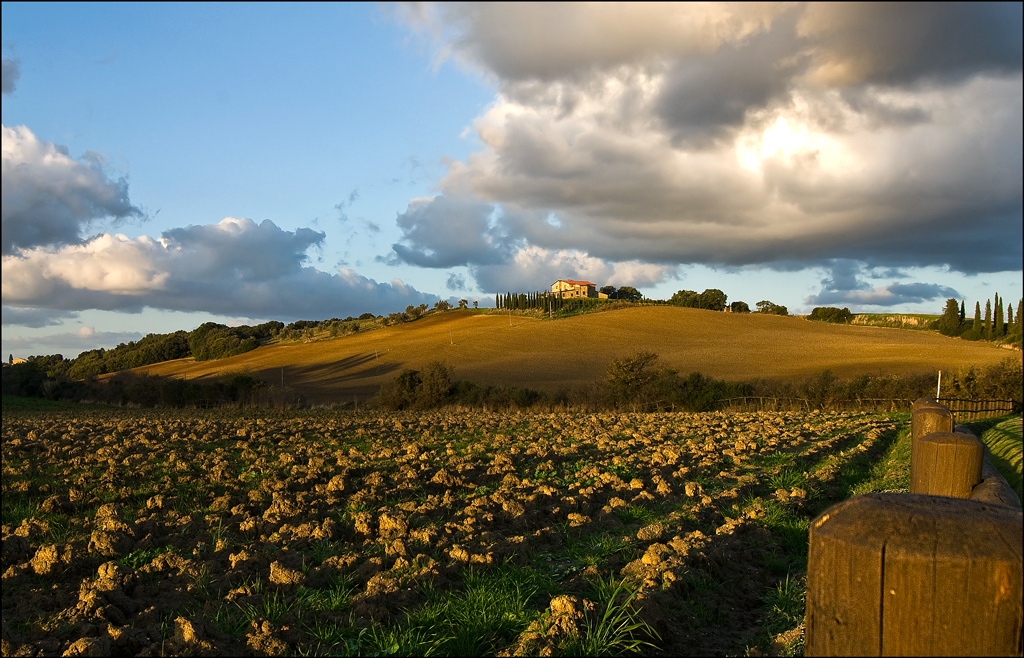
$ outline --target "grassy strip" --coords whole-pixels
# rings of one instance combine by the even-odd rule
[[[9,394],[2,396],[2,410],[4,414],[11,412],[45,412],[65,410],[77,410],[82,407],[78,403],[67,401],[53,401],[40,398],[13,396]]]
[[[809,486],[808,497],[810,504],[803,514],[784,509],[782,514],[774,514],[777,503],[768,501],[769,514],[762,520],[775,539],[780,539],[788,554],[789,572],[777,585],[767,590],[761,598],[764,608],[762,627],[748,653],[755,655],[803,656],[803,633],[809,521],[835,503],[853,496],[878,492],[906,493],[909,489],[910,477],[911,434],[909,426],[889,437],[883,437],[877,449],[882,455],[873,450],[864,451],[841,463],[841,455],[831,454],[809,468],[805,474],[837,469],[833,486],[828,493],[816,489],[807,479],[801,478],[800,486]],[[792,483],[783,481],[792,471],[784,468],[771,482],[772,486]]]
[[[793,572],[774,588],[767,591],[761,599],[765,606],[764,622],[756,644],[758,650],[771,655],[803,655],[802,627],[806,592],[806,552],[793,554]],[[905,493],[909,491],[911,468],[911,435],[909,427],[899,432],[880,459],[872,462],[868,455],[860,455],[844,465],[837,478],[841,494],[837,497],[818,498],[815,515],[834,503],[851,496],[877,492]],[[992,451],[993,462],[1017,493],[1022,497],[1022,421],[1020,415],[979,421],[968,425],[982,438]],[[785,484],[778,475],[772,484]],[[827,465],[831,457],[823,461],[821,465]],[[802,535],[806,542],[806,530]]]
[[[983,420],[968,425],[990,448],[993,464],[1004,477],[1016,493],[1019,499],[1024,500],[1022,469],[1022,456],[1024,456],[1024,439],[1022,439],[1022,417],[1020,415]]]

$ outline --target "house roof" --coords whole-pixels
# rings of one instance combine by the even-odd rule
[[[592,282],[586,281],[574,280],[562,279],[564,280],[559,280],[554,283],[563,282],[575,285],[596,286],[596,284]]]

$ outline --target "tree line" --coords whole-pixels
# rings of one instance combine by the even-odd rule
[[[850,309],[845,307],[841,309],[834,307],[815,307],[807,318],[808,320],[844,324],[850,323],[854,316]]]
[[[935,375],[931,373],[902,375],[863,375],[849,379],[839,378],[828,370],[796,380],[758,379],[736,382],[726,382],[695,372],[684,375],[660,364],[658,355],[651,352],[639,352],[610,362],[604,380],[572,388],[564,387],[551,394],[526,388],[483,386],[464,380],[456,380],[452,367],[437,361],[428,364],[422,371],[406,370],[382,386],[370,405],[387,410],[420,410],[449,407],[492,409],[572,409],[582,411],[677,411],[700,412],[727,409],[736,399],[769,398],[779,401],[784,408],[845,409],[875,402],[910,401],[935,394]],[[1021,405],[1022,368],[1019,360],[1009,358],[999,364],[983,369],[972,367],[943,375],[943,392],[948,396],[969,399],[1005,399],[1015,401],[1018,411]]]
[[[272,321],[260,325],[231,327],[213,322],[204,323],[191,332],[181,330],[166,334],[150,334],[139,340],[122,343],[111,349],[100,348],[82,352],[74,359],[65,359],[62,354],[30,356],[27,361],[37,366],[50,378],[65,377],[79,380],[170,360],[192,356],[198,361],[218,359],[236,355],[255,349],[263,341],[278,335],[285,326],[282,322]],[[14,360],[9,355],[9,362]]]
[[[983,317],[980,302],[976,302],[973,319],[967,319],[965,301],[958,302],[954,298],[947,299],[941,317],[935,321],[935,329],[946,336],[956,336],[968,340],[986,340],[1010,343],[1021,348],[1024,335],[1024,327],[1022,315],[1024,311],[1024,300],[1019,300],[1015,315],[1012,302],[1006,302],[996,293],[992,299],[987,300]]]

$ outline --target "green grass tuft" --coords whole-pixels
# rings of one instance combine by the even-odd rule
[[[646,647],[657,651],[658,647],[647,638],[660,640],[660,634],[641,618],[631,604],[636,595],[636,590],[628,586],[625,580],[616,583],[610,576],[607,581],[600,578],[590,582],[598,599],[597,609],[600,615],[596,620],[586,617],[579,636],[570,638],[562,642],[558,648],[563,655],[576,656],[619,655],[631,653],[641,653]]]

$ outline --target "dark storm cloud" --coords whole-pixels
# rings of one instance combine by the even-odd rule
[[[500,96],[473,124],[483,147],[450,166],[435,207],[483,202],[505,212],[485,223],[478,212],[431,220],[406,214],[394,259],[430,267],[471,266],[485,289],[516,253],[534,246],[552,255],[573,252],[608,264],[631,261],[662,265],[697,263],[719,266],[811,267],[831,259],[846,259],[881,268],[944,266],[966,273],[1020,270],[1022,209],[1022,16],[1020,4],[821,4],[806,5],[694,4],[610,5],[419,5],[406,9],[405,21],[432,36],[440,52],[496,80]]]
[[[1021,71],[1024,54],[1022,47],[1022,3],[912,3],[823,3],[809,6],[801,21],[802,33],[816,48],[818,72],[826,80],[841,84],[863,83],[901,86],[924,80],[942,83],[957,83],[981,71],[1006,74]]]
[[[713,53],[677,61],[668,65],[664,84],[656,105],[656,113],[667,125],[676,142],[698,147],[727,136],[746,121],[748,111],[765,107],[771,101],[787,95],[792,76],[801,69],[803,56],[799,55],[795,38],[795,15],[788,15],[777,20],[769,31],[753,35],[736,44],[725,44]]]
[[[2,310],[2,326],[19,326],[31,328],[38,328],[61,325],[63,320],[76,318],[78,313],[35,308],[19,308],[3,305]]]

